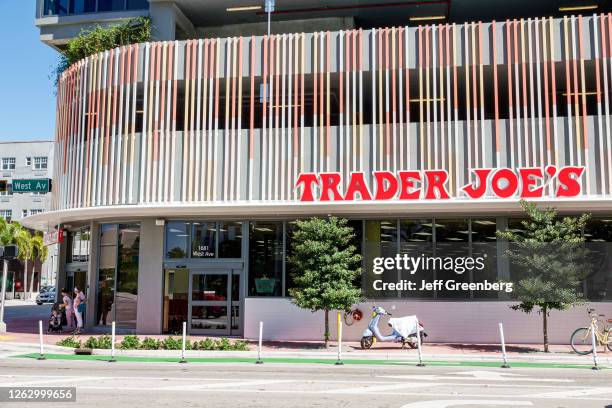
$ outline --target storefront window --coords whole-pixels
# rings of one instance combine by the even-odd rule
[[[472,219],[471,224],[472,258],[482,258],[484,263],[484,267],[481,271],[475,270],[471,275],[471,282],[482,282],[486,280],[493,282],[498,281],[497,266],[497,242],[496,233],[497,227],[495,219]],[[498,293],[491,291],[473,291],[473,298],[490,298],[494,299],[498,298]]]
[[[102,224],[100,228],[100,241],[96,323],[103,326],[110,325],[113,320],[119,327],[131,329],[135,329],[137,314],[139,248],[140,228],[138,224]]]
[[[68,236],[69,238],[69,243],[68,248],[69,252],[67,257],[69,262],[88,262],[89,258],[89,245],[90,241],[89,236],[89,228],[70,232]]]
[[[140,236],[140,228],[138,224],[121,224],[119,227],[119,238],[117,274],[117,287],[115,297],[117,305],[116,320],[119,327],[136,329],[138,289],[139,244]]]
[[[365,295],[372,298],[383,297],[395,297],[400,293],[393,291],[376,291],[373,287],[374,280],[382,280],[385,282],[394,282],[398,281],[398,272],[395,268],[391,269],[386,269],[380,274],[374,273],[373,266],[376,258],[385,258],[390,257],[395,258],[398,251],[398,220],[369,220],[365,222],[365,233],[364,280]]]
[[[435,250],[436,258],[439,259],[448,257],[458,261],[459,259],[469,257],[470,253],[469,237],[470,233],[469,228],[469,220],[465,219],[454,220],[450,219],[435,219]],[[441,268],[436,265],[436,278],[445,281],[453,280],[459,283],[466,282],[470,282],[470,272],[465,268],[454,261],[455,266],[451,269]],[[457,291],[443,289],[436,294],[437,298],[466,298],[470,297],[470,292],[465,290]]]
[[[429,257],[433,256],[433,221],[430,219],[422,219],[420,220],[400,220],[400,254],[406,254],[412,257]],[[435,271],[418,270],[412,274],[412,271],[401,271],[401,279],[405,279],[414,282],[419,289],[421,286],[421,281],[432,282],[434,278]],[[402,297],[430,298],[434,295],[433,290],[419,290],[413,291],[403,291]]]
[[[283,250],[283,222],[251,222],[249,228],[250,233],[249,238],[249,290],[248,292],[250,296],[282,296]]]
[[[192,229],[191,258],[215,258],[216,252],[216,237],[217,231],[215,222],[192,222]]]
[[[508,263],[510,280],[516,282],[528,276],[528,272],[526,267],[520,265],[505,258]],[[525,231],[522,222],[525,220],[519,219],[508,219],[508,229],[519,235],[524,235]],[[509,241],[508,246],[510,250],[518,250],[517,246]]]
[[[612,218],[594,219],[589,221],[585,229],[584,234],[587,250],[590,254],[589,256],[593,263],[585,280],[583,289],[586,297],[590,300],[605,301],[612,300]]]
[[[218,239],[219,241],[218,246],[219,258],[242,258],[242,222],[219,222]]]
[[[195,221],[190,223],[179,221],[172,221],[167,224],[166,231],[166,248],[165,253],[167,258],[174,259],[193,258],[191,259],[225,258],[234,258],[238,259],[242,258],[242,222],[234,221],[205,221],[201,222]]]
[[[189,233],[189,224],[184,222],[177,222],[173,221],[168,223],[166,229],[166,258],[186,258],[188,253]]]
[[[117,225],[111,224],[104,224],[100,226],[100,249],[99,262],[96,324],[104,326],[110,325],[114,318],[114,304],[115,276],[117,261]]]

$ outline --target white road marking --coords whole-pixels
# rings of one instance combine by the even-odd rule
[[[544,393],[529,395],[529,397],[540,398],[568,398],[586,396],[591,395],[608,394],[612,395],[612,387],[590,387],[588,388],[579,389],[575,390],[568,390],[553,392]]]
[[[440,385],[436,383],[398,383],[382,385],[374,386],[369,386],[349,388],[320,391],[323,393],[338,393],[345,394],[343,393],[354,394],[365,394],[373,392],[389,391],[390,390],[419,388]]]
[[[376,377],[381,378],[411,380],[426,380],[430,381],[435,380],[467,380],[490,381],[510,381],[514,382],[518,381],[533,382],[549,382],[570,383],[575,381],[571,379],[552,379],[527,377],[516,374],[512,374],[498,373],[486,371],[473,371],[467,372],[450,373],[446,375],[430,375],[426,374],[422,375],[391,375],[378,376]]]
[[[432,401],[416,402],[404,405],[400,408],[443,408],[459,406],[472,405],[497,406],[533,406],[533,403],[529,401],[496,400],[495,400],[430,400]]]
[[[161,389],[166,390],[184,390],[211,389],[217,389],[235,387],[242,387],[257,386],[274,384],[296,382],[292,380],[252,380],[250,381],[237,381],[221,383],[196,384],[175,386],[161,387]]]

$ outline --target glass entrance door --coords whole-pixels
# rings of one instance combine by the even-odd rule
[[[240,282],[241,270],[228,267],[210,267],[210,268],[190,270],[189,295],[190,293],[189,320],[190,333],[195,334],[226,335],[237,335],[241,333],[240,314],[241,286]]]

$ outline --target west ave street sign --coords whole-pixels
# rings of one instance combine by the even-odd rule
[[[34,192],[43,193],[47,193],[51,191],[51,179],[13,179],[12,184],[12,189],[13,193],[27,193]]]

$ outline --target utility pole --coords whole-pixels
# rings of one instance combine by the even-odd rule
[[[270,36],[271,28],[271,13],[274,12],[275,6],[275,0],[265,0],[265,12],[267,13],[268,17],[268,26],[267,33],[268,31],[268,36]]]

